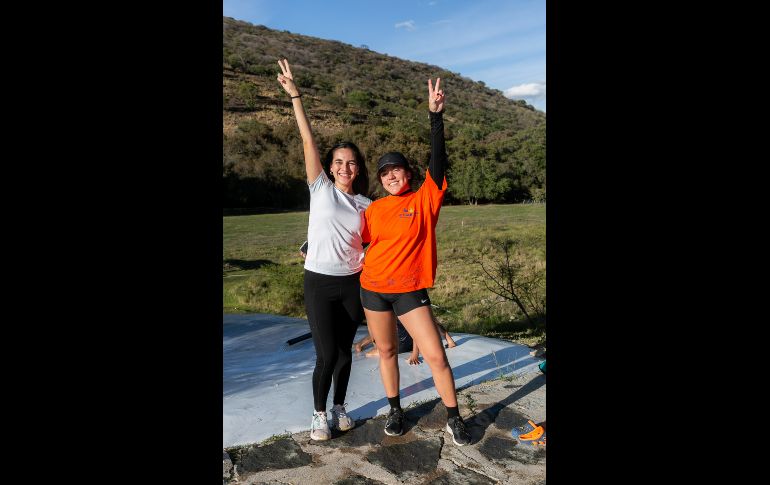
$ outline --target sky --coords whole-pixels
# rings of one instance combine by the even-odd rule
[[[546,111],[546,0],[314,0],[223,0],[223,12],[225,16],[274,29],[341,42],[357,47],[364,45],[373,51],[408,60],[435,65],[476,81],[483,81],[488,87],[501,90],[510,99],[522,99],[542,111]]]

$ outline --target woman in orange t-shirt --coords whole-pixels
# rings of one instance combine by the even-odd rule
[[[431,370],[436,387],[447,409],[448,419],[446,430],[451,434],[455,444],[461,446],[471,441],[458,410],[454,380],[438,330],[432,319],[428,294],[426,289],[433,286],[437,266],[435,228],[447,186],[445,175],[446,159],[443,120],[444,95],[438,77],[434,88],[430,78],[428,83],[431,130],[431,158],[424,182],[417,191],[412,191],[410,184],[412,173],[409,163],[400,152],[388,152],[379,159],[377,167],[378,178],[389,195],[371,203],[365,211],[366,225],[363,238],[371,240],[364,262],[361,277],[361,298],[369,330],[379,351],[381,379],[391,408],[385,426],[385,433],[392,436],[403,434],[403,412],[400,405],[397,352],[396,315],[422,353]]]

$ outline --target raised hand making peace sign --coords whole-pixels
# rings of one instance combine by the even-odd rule
[[[429,110],[432,112],[440,112],[443,110],[445,99],[443,91],[439,89],[440,82],[440,78],[437,78],[435,88],[434,90],[431,79],[428,79],[429,101]]]
[[[293,76],[290,69],[288,61],[284,58],[283,61],[279,60],[278,63],[283,73],[277,76],[277,80],[281,83],[282,86],[291,97],[299,96],[298,90],[293,80]]]

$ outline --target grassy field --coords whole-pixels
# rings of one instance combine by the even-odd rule
[[[514,304],[497,296],[485,288],[483,272],[477,261],[484,254],[485,261],[499,254],[491,241],[495,238],[510,238],[514,240],[514,257],[530,272],[538,271],[545,272],[545,244],[546,228],[544,204],[516,204],[512,205],[447,206],[442,209],[437,228],[438,266],[434,289],[429,290],[435,313],[451,332],[464,332],[498,337],[533,345],[545,342],[545,314],[534,314],[528,310],[535,323],[528,322]],[[227,313],[256,312],[305,317],[302,285],[303,261],[298,252],[299,245],[306,239],[308,212],[288,213],[223,217],[223,311]],[[545,301],[544,283],[535,296]]]

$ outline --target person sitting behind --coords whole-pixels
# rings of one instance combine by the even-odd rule
[[[411,337],[397,318],[398,346],[398,353],[413,352],[407,360],[410,365],[418,365],[422,362],[419,359],[419,349],[414,343]],[[437,326],[440,335],[447,341],[446,348],[452,348],[456,346],[455,342],[444,326],[440,323],[433,313],[431,308],[431,316],[435,325]],[[375,342],[369,333],[363,339],[355,343],[354,347],[357,352],[362,352],[365,347]],[[366,353],[366,357],[378,357],[379,355],[376,345],[373,349]]]
[[[413,340],[409,334],[397,318],[398,348],[398,353],[408,352],[413,350]],[[367,334],[362,340],[354,344],[354,348],[356,352],[360,352],[370,344],[375,344],[371,334]],[[365,355],[368,357],[378,357],[379,355],[376,346]]]

